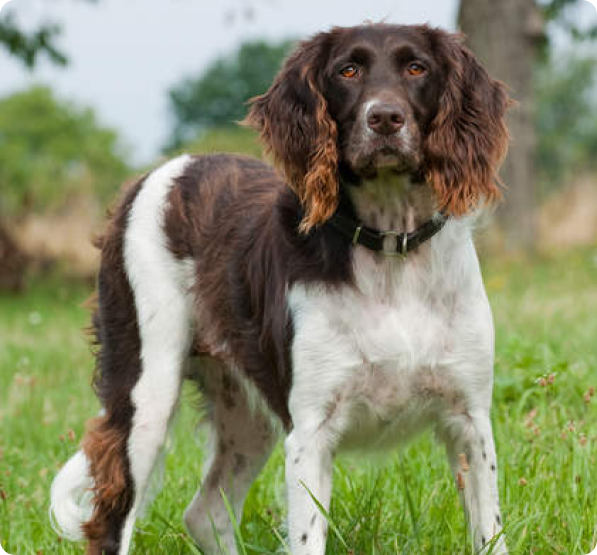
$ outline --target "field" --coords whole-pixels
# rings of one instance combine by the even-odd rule
[[[597,395],[591,399],[591,387],[597,387],[597,249],[588,249],[530,261],[491,262],[483,268],[496,322],[497,354],[493,416],[499,459],[499,483],[507,537],[512,554],[554,554],[579,555],[589,553],[597,542]],[[84,429],[84,421],[95,414],[98,407],[89,387],[93,364],[90,349],[82,332],[89,314],[80,305],[90,292],[90,286],[51,277],[32,283],[25,297],[0,296],[0,543],[11,555],[82,554],[83,546],[59,540],[49,525],[47,506],[50,483],[57,469],[76,449]],[[330,554],[469,554],[464,520],[443,451],[427,434],[403,450],[380,460],[340,459],[335,468],[329,549]],[[201,432],[196,433],[195,394],[188,390],[166,462],[165,487],[136,533],[134,554],[199,554],[183,529],[181,515],[199,483],[202,459]],[[284,475],[280,445],[248,497],[239,537],[246,555],[284,553]]]

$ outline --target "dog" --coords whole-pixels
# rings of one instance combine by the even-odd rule
[[[208,405],[213,439],[203,484],[183,515],[189,533],[206,554],[238,553],[222,491],[239,518],[247,490],[267,459],[280,433],[285,435],[289,538],[292,555],[324,555],[328,523],[319,506],[330,507],[333,455],[344,449],[380,449],[398,444],[431,427],[445,444],[476,552],[507,554],[497,492],[497,464],[490,418],[495,331],[470,231],[478,213],[501,196],[497,172],[509,141],[504,119],[510,101],[504,85],[490,77],[457,35],[427,26],[369,24],[319,33],[297,46],[266,93],[251,100],[246,123],[256,128],[281,172],[255,159],[235,155],[179,156],[137,180],[124,194],[101,241],[101,265],[97,281],[98,305],[94,318],[98,346],[95,388],[103,409],[87,430],[81,449],[67,462],[52,484],[51,507],[54,523],[65,537],[88,540],[88,555],[124,555],[129,552],[136,519],[149,501],[148,486],[178,402],[183,379],[196,380]]]

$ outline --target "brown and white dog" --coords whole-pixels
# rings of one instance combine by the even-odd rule
[[[285,434],[290,546],[294,555],[324,555],[328,523],[310,495],[329,507],[333,456],[341,449],[390,447],[431,426],[445,445],[477,549],[505,555],[497,490],[496,459],[490,419],[495,332],[470,231],[477,208],[499,198],[496,173],[508,141],[503,117],[510,102],[502,84],[490,78],[457,36],[430,27],[373,24],[321,33],[302,43],[290,57],[267,93],[253,100],[248,118],[283,171],[283,177],[258,160],[233,155],[181,156],[140,178],[126,193],[110,221],[101,245],[102,257],[98,281],[99,305],[95,317],[99,353],[95,387],[104,409],[85,435],[81,449],[61,470],[52,487],[52,511],[56,527],[68,538],[87,538],[89,555],[129,553],[135,522],[148,498],[148,485],[167,434],[185,377],[196,380],[210,406],[213,445],[202,486],[184,514],[188,531],[206,554],[237,553],[233,531],[221,494],[222,489],[240,517],[246,492],[267,459],[281,429]]]

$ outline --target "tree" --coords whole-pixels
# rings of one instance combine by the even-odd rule
[[[29,33],[22,31],[11,16],[3,14],[0,24],[0,48],[6,49],[10,54],[30,68],[34,67],[40,54],[45,54],[56,64],[63,65],[67,64],[67,58],[55,45],[55,41],[60,32],[60,28],[55,24],[49,23]],[[27,264],[27,258],[12,237],[3,221],[3,199],[0,195],[0,289],[17,290],[22,286],[23,278]]]
[[[83,194],[99,195],[105,199],[111,196],[119,183],[123,181],[129,170],[119,153],[119,146],[116,133],[98,124],[92,111],[55,98],[49,88],[38,86],[0,100],[0,185],[4,214],[18,215],[27,212],[64,205],[72,197]]]
[[[597,27],[582,33],[567,17],[567,8],[578,0],[552,0],[541,4],[536,0],[461,0],[458,18],[459,26],[466,35],[468,45],[484,63],[492,74],[507,83],[517,104],[509,114],[509,126],[512,137],[512,146],[500,174],[508,188],[506,202],[498,212],[498,220],[504,236],[505,247],[510,250],[532,250],[535,243],[535,230],[534,211],[537,202],[536,161],[537,137],[536,133],[537,121],[535,110],[536,102],[535,76],[538,65],[545,60],[549,45],[546,30],[546,23],[551,21],[570,32],[574,37],[597,36]]]
[[[35,64],[38,56],[43,53],[49,56],[52,61],[60,65],[65,65],[67,61],[66,56],[55,47],[54,42],[60,31],[59,27],[54,24],[48,24],[41,27],[31,33],[27,34],[20,30],[16,25],[12,17],[8,16],[0,21],[0,43],[9,53],[23,62],[27,67],[32,68]]]
[[[37,29],[28,33],[24,32],[18,25],[10,13],[7,15],[3,14],[0,20],[0,48],[4,48],[13,56],[18,59],[30,68],[34,67],[40,54],[44,54],[48,56],[51,61],[59,65],[66,65],[68,61],[66,55],[54,44],[60,33],[60,28],[57,24],[52,22],[44,24]],[[98,0],[84,0],[88,2],[95,2]]]
[[[197,137],[200,132],[212,127],[221,127],[232,126],[246,115],[246,103],[248,99],[264,92],[270,85],[282,62],[292,45],[292,41],[286,41],[276,44],[271,44],[261,41],[246,42],[231,56],[222,57],[213,62],[200,77],[186,79],[170,91],[170,102],[175,121],[173,132],[167,148],[171,149],[180,147],[182,143]]]
[[[549,192],[556,188],[561,182],[574,177],[584,170],[597,170],[597,80],[597,58],[566,51],[562,55],[552,56],[538,67],[535,83],[537,147],[536,154],[537,177],[543,191]]]
[[[494,76],[507,83],[517,104],[511,111],[508,118],[508,125],[514,142],[501,170],[502,179],[508,187],[507,202],[498,212],[499,221],[505,237],[505,246],[512,249],[530,250],[534,246],[535,235],[534,208],[536,204],[536,190],[534,176],[534,156],[536,141],[533,108],[533,73],[541,43],[544,39],[543,22],[539,8],[534,0],[461,0],[458,22],[467,37],[467,43]]]
[[[12,55],[23,62],[28,67],[34,67],[38,54],[45,53],[56,63],[63,65],[66,63],[66,57],[56,49],[53,42],[59,32],[58,26],[50,24],[43,26],[35,31],[28,34],[20,30],[14,21],[10,16],[5,16],[0,21],[0,47],[4,48]],[[22,286],[23,278],[27,264],[27,258],[12,237],[2,220],[3,200],[0,196],[0,290],[19,290]]]

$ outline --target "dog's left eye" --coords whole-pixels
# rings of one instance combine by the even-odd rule
[[[418,63],[414,62],[413,62],[409,64],[408,63],[407,69],[408,73],[413,76],[419,76],[426,72],[427,71],[425,67]]]
[[[358,74],[358,69],[353,65],[348,65],[340,69],[340,70],[339,74],[348,79],[356,77]]]

